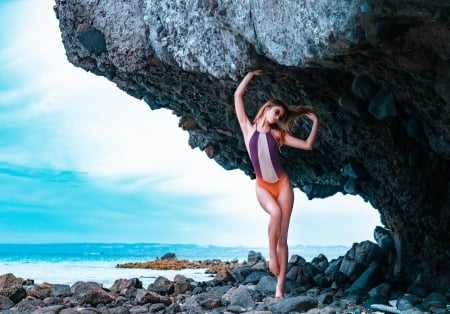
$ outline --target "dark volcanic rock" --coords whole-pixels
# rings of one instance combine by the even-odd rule
[[[233,109],[233,94],[240,78],[250,69],[262,68],[267,74],[252,81],[246,94],[249,115],[254,115],[258,107],[268,98],[279,98],[291,105],[302,103],[313,105],[319,110],[321,125],[315,148],[311,153],[284,148],[283,159],[294,186],[306,192],[309,197],[326,197],[338,192],[359,195],[379,211],[382,222],[394,238],[397,262],[395,274],[422,289],[429,290],[437,286],[448,287],[450,265],[448,253],[450,210],[450,21],[450,4],[449,0],[371,2],[359,0],[331,1],[315,1],[306,6],[302,1],[271,2],[259,1],[118,1],[56,0],[55,9],[68,59],[74,65],[107,78],[131,96],[144,100],[152,109],[167,108],[180,118],[180,125],[190,134],[189,145],[206,151],[208,156],[226,169],[239,169],[254,177]],[[304,136],[307,129],[306,120],[300,122],[296,132],[297,136]]]
[[[73,295],[74,300],[81,305],[86,304],[94,305],[110,303],[113,299],[98,283],[92,282],[76,282],[71,288]]]
[[[273,312],[278,314],[294,312],[305,312],[317,306],[317,300],[313,298],[306,296],[299,296],[297,297],[285,299],[277,303],[273,307]]]
[[[14,276],[15,275],[11,273],[7,273],[0,276],[0,291],[3,289],[12,288],[10,287],[26,284],[23,282],[25,282],[23,278],[18,277]]]
[[[0,311],[5,310],[7,310],[14,306],[14,302],[6,296],[0,294]]]
[[[356,249],[352,248],[345,256],[360,260],[363,270],[360,276],[352,281],[336,267],[316,267],[321,263],[328,260],[322,253],[310,262],[297,255],[291,256],[288,268],[288,273],[297,272],[300,277],[299,269],[305,269],[330,281],[327,287],[319,284],[299,282],[296,278],[287,278],[284,299],[275,298],[276,277],[268,273],[268,264],[263,258],[249,263],[245,261],[235,265],[243,279],[241,283],[218,280],[219,273],[210,281],[198,282],[180,275],[175,275],[173,281],[160,276],[148,289],[142,289],[142,284],[137,278],[116,280],[109,290],[102,287],[96,282],[78,282],[71,286],[68,295],[66,291],[58,296],[47,297],[49,290],[61,285],[45,283],[31,287],[19,285],[12,285],[27,292],[27,296],[19,300],[11,300],[0,291],[0,313],[23,313],[107,313],[116,314],[139,313],[236,313],[249,314],[253,313],[276,314],[307,312],[311,314],[318,313],[366,313],[368,309],[379,310],[390,313],[425,313],[446,313],[450,297],[448,289],[437,290],[425,295],[423,289],[411,287],[407,292],[395,280],[391,281],[382,264],[378,262],[381,257],[369,253],[374,250],[364,250],[366,254],[355,254]],[[179,283],[190,283],[190,289],[171,289]],[[347,281],[339,282],[331,278],[339,278],[338,273],[347,277]],[[249,265],[258,269],[245,275]],[[366,241],[354,247],[368,247]],[[155,286],[162,288],[158,292],[152,291]],[[265,276],[256,275],[263,272]],[[412,293],[413,290],[421,295]],[[383,252],[385,256],[390,252]],[[335,262],[331,261],[330,266]]]

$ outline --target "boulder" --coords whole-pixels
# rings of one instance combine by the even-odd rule
[[[51,296],[52,292],[52,290],[51,285],[45,284],[41,285],[36,285],[32,286],[27,292],[27,295],[30,296],[34,297],[34,298],[43,300],[46,298]]]
[[[175,253],[172,253],[170,252],[165,254],[159,259],[169,261],[176,260],[177,258]]]
[[[45,307],[45,303],[42,300],[36,299],[32,297],[26,297],[16,304],[13,308],[18,310],[19,312],[26,313],[32,313],[42,307]]]
[[[360,294],[365,295],[369,290],[373,288],[384,280],[383,269],[377,261],[373,261],[355,281],[351,284],[349,288],[345,289],[347,294]]]
[[[117,279],[113,284],[110,289],[111,292],[115,293],[129,297],[135,293],[137,289],[142,289],[142,282],[137,278],[134,278],[130,279]]]
[[[152,303],[159,303],[160,301],[160,297],[154,292],[143,289],[137,289],[136,293],[135,294],[135,299],[137,303],[143,305],[143,304]]]
[[[267,296],[274,296],[274,295],[276,288],[276,284],[277,280],[276,277],[269,275],[270,276],[266,276],[262,277],[256,286],[256,290],[258,290],[262,295]]]
[[[69,285],[59,284],[52,284],[52,291],[51,295],[55,297],[63,297],[70,296],[72,293]]]
[[[81,305],[85,304],[89,304],[94,306],[100,304],[106,304],[112,302],[113,298],[97,283],[93,282],[82,282],[80,281],[71,286],[71,291],[73,295],[71,298]]]
[[[253,299],[252,295],[245,286],[240,286],[232,293],[231,297],[230,304],[227,308],[237,308],[241,310],[239,311],[248,311],[255,308],[256,305],[254,300]]]
[[[11,273],[7,273],[0,276],[0,292],[2,289],[9,288],[10,288],[14,286],[19,286],[24,284],[24,279],[13,276],[15,275]]]
[[[365,241],[358,243],[354,243],[351,249],[346,253],[342,262],[338,270],[342,273],[351,281],[355,280],[368,267],[371,262],[375,260],[379,260],[381,253],[380,249],[377,244],[369,241]]]
[[[274,304],[271,308],[273,312],[279,314],[295,312],[306,312],[311,309],[317,307],[318,302],[317,299],[306,296],[299,296],[291,298],[286,298],[277,303]]]
[[[27,297],[27,293],[25,288],[23,286],[19,285],[13,285],[13,286],[6,288],[1,289],[0,291],[0,295],[2,295],[8,298],[15,303],[19,302],[23,299]]]
[[[184,276],[179,274],[174,277],[174,292],[176,295],[180,294],[184,294],[188,292],[189,291],[193,291],[195,287],[195,286],[192,281],[193,280],[190,280]]]
[[[257,263],[263,261],[265,262],[265,258],[263,256],[260,252],[256,252],[252,250],[250,250],[247,257],[247,262],[252,265]]]
[[[14,306],[14,302],[6,296],[0,294],[0,311],[7,310]]]
[[[162,294],[169,294],[173,292],[174,290],[174,283],[168,279],[162,276],[158,276],[152,284],[150,284],[147,290],[153,291]]]

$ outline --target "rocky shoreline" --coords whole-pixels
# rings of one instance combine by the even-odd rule
[[[276,279],[268,270],[268,263],[260,253],[249,251],[247,260],[241,263],[237,261],[225,262],[218,260],[191,262],[177,259],[172,252],[155,261],[140,263],[120,264],[116,267],[152,268],[159,269],[206,268],[213,274],[210,281],[197,282],[182,275],[177,275],[172,279],[159,276],[149,287],[144,287],[138,278],[118,279],[108,288],[94,282],[77,282],[71,286],[51,283],[34,284],[33,280],[18,278],[11,274],[0,275],[0,313],[58,313],[62,314],[79,313],[125,314],[150,313],[190,313],[194,314],[211,313],[222,314],[243,313],[247,314],[322,313],[400,313],[404,314],[427,313],[449,313],[450,288],[427,292],[426,286],[417,282],[409,286],[390,271],[396,265],[391,251],[387,249],[385,237],[380,237],[384,230],[376,228],[376,239],[384,239],[375,243],[367,241],[355,244],[345,255],[330,261],[322,254],[308,262],[300,256],[294,255],[289,259],[285,298],[281,300],[274,298]]]

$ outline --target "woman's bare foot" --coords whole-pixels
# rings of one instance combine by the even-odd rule
[[[269,264],[269,268],[272,273],[276,276],[278,276],[280,271],[279,263],[278,262],[278,258],[276,254],[270,255]]]
[[[284,288],[277,285],[276,290],[275,297],[280,300],[282,300],[284,297]]]

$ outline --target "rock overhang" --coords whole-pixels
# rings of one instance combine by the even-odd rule
[[[405,264],[411,263],[413,256],[436,273],[449,273],[448,261],[450,189],[450,130],[448,126],[450,119],[450,42],[449,19],[450,5],[445,1],[372,3],[368,1],[315,1],[308,6],[306,2],[256,1],[138,1],[134,2],[77,0],[57,0],[55,8],[69,61],[97,75],[105,76],[130,95],[146,101],[152,109],[167,108],[180,117],[180,125],[190,134],[189,145],[200,148],[225,169],[241,169],[249,175],[253,174],[234,114],[232,96],[240,77],[251,68],[264,68],[266,75],[253,81],[246,95],[249,115],[254,115],[260,104],[269,98],[280,98],[288,104],[309,104],[319,108],[321,124],[317,143],[312,153],[283,149],[283,158],[294,186],[304,191],[309,198],[330,196],[338,192],[360,195],[380,211],[382,221],[405,246],[410,246],[411,261],[405,256]],[[296,135],[302,136],[308,128],[308,121],[301,120]]]

